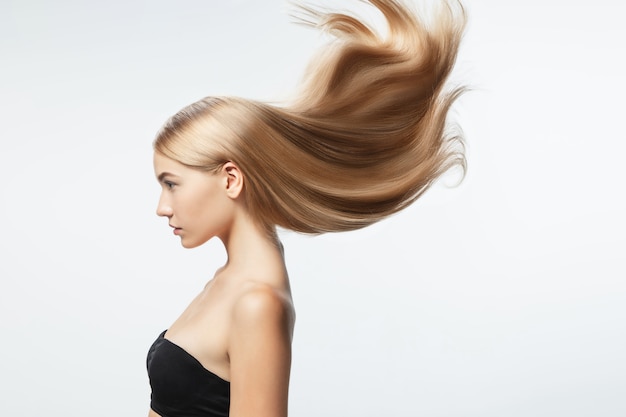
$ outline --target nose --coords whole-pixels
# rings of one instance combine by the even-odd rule
[[[171,217],[173,213],[173,211],[171,205],[167,200],[163,194],[161,194],[160,198],[158,203],[156,212],[157,216],[166,217]]]

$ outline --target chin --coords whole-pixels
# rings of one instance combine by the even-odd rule
[[[190,243],[184,241],[184,239],[181,243],[182,247],[187,249],[191,249],[196,247],[200,245],[196,243]]]
[[[207,240],[194,240],[196,241],[188,240],[187,240],[183,238],[181,240],[181,246],[187,249],[192,249],[202,245],[202,244],[206,243]]]

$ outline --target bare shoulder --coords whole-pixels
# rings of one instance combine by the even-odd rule
[[[285,292],[265,284],[259,283],[250,283],[240,294],[234,304],[233,309],[233,318],[234,324],[238,327],[278,324],[292,328],[295,320],[295,313],[291,297]]]
[[[230,416],[287,416],[288,390],[291,361],[291,345],[294,321],[294,311],[288,291],[261,283],[250,281],[240,292],[233,304],[231,333],[228,353],[230,368],[231,395]]]

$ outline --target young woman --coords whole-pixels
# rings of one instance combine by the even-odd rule
[[[466,166],[460,138],[446,134],[446,117],[450,106],[462,90],[445,88],[445,82],[455,60],[465,21],[462,7],[443,3],[428,25],[396,0],[369,0],[385,15],[390,28],[384,38],[359,20],[343,14],[321,13],[303,7],[306,22],[329,30],[337,37],[312,64],[298,99],[288,107],[277,107],[245,99],[209,97],[187,106],[166,122],[154,141],[154,168],[162,190],[156,214],[165,217],[185,248],[196,247],[217,236],[227,250],[227,262],[175,322],[152,344],[147,361],[152,393],[150,416],[173,417],[185,416],[286,417],[291,354],[290,349],[295,316],[281,244],[276,233],[277,226],[305,233],[319,233],[352,230],[367,226],[411,204],[447,169],[455,165]]]

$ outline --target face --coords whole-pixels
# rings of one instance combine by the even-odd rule
[[[192,248],[201,245],[216,235],[222,239],[228,234],[233,218],[234,205],[229,186],[229,173],[224,169],[217,173],[208,173],[187,167],[155,151],[154,158],[154,165],[155,173],[162,189],[157,209],[157,215],[167,217],[175,235],[180,236],[183,247]]]

